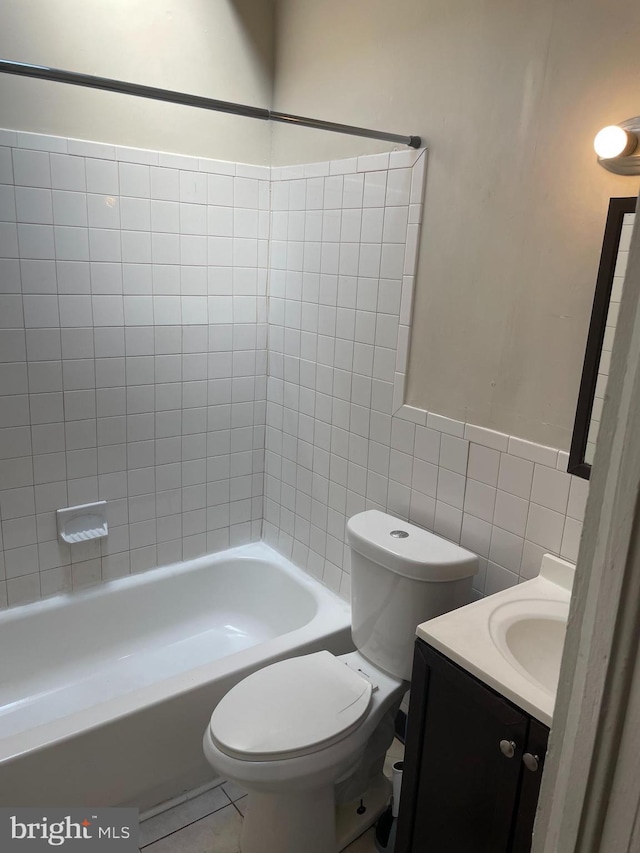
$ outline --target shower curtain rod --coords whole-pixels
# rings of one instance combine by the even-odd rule
[[[280,122],[322,130],[399,143],[414,148],[421,147],[421,138],[417,136],[406,136],[283,113],[263,108],[245,105],[107,78],[43,66],[0,59],[0,72],[10,74],[54,81],[79,86],[135,96],[253,118]]]

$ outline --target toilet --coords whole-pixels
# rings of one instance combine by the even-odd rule
[[[387,803],[391,786],[382,773],[385,754],[394,737],[394,720],[410,681],[416,627],[419,623],[470,602],[471,580],[478,567],[477,556],[448,541],[374,509],[352,516],[347,525],[347,540],[351,550],[352,638],[357,651],[336,657],[326,650],[281,661],[255,672],[233,687],[215,707],[202,741],[206,758],[219,774],[248,791],[248,798],[240,844],[241,853],[338,853],[377,819]]]

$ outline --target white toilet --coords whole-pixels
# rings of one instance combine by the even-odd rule
[[[391,787],[382,772],[385,754],[394,736],[394,719],[410,680],[416,625],[470,601],[471,579],[477,570],[477,556],[452,543],[374,509],[353,516],[346,527],[351,553],[352,638],[358,651],[337,657],[325,651],[281,661],[257,671],[232,688],[216,706],[203,739],[205,755],[212,766],[224,777],[237,783],[249,792],[240,845],[242,853],[337,853],[377,818],[387,802]]]

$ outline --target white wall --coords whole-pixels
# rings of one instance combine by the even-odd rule
[[[64,0],[3,0],[0,9],[0,56],[7,59],[45,65],[263,107],[270,106],[273,68],[273,0]],[[54,83],[0,75],[0,106],[3,126],[33,131],[228,160],[267,164],[270,134],[268,123]]]
[[[344,122],[422,135],[430,151],[410,364],[408,401],[419,407],[566,449],[569,445],[608,198],[638,194],[638,180],[612,176],[596,164],[591,142],[599,127],[638,114],[637,46],[640,38],[640,6],[633,0],[542,0],[538,2],[419,0],[322,0],[281,0],[278,11],[278,44],[274,108]],[[274,126],[273,163],[311,162],[389,148],[353,138]]]

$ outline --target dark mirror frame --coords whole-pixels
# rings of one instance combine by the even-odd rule
[[[585,461],[585,454],[602,348],[624,216],[636,210],[637,198],[632,197],[610,199],[596,284],[581,381],[576,410],[576,414],[567,470],[571,474],[589,479],[592,465]]]

